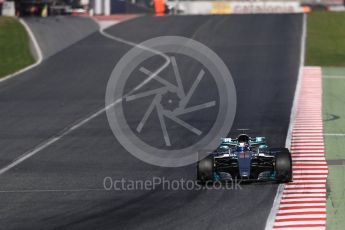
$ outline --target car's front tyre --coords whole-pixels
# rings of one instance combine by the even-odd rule
[[[281,148],[275,155],[275,165],[276,177],[278,181],[282,183],[286,183],[292,181],[292,162],[291,155],[288,149],[286,148]]]
[[[205,183],[213,181],[214,165],[214,158],[212,157],[207,157],[197,162],[197,178],[198,182],[203,183]]]

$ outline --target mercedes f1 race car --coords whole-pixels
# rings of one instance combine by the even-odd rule
[[[280,183],[290,182],[292,179],[292,162],[290,153],[287,148],[269,148],[264,137],[250,137],[244,133],[234,139],[230,138],[223,138],[219,147],[205,158],[198,161],[197,168],[197,180],[202,183],[214,181],[223,181],[232,180],[236,178],[242,181],[276,181]]]

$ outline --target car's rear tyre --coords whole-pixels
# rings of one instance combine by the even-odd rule
[[[214,158],[212,157],[206,157],[198,162],[197,165],[197,179],[199,183],[205,183],[213,181],[214,165]]]
[[[276,177],[278,181],[278,182],[285,183],[292,181],[292,162],[291,155],[288,149],[284,148],[281,148],[275,155],[275,165]]]

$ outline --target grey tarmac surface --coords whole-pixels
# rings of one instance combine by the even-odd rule
[[[45,18],[37,17],[29,17],[23,18],[33,32],[40,46],[42,52],[43,58],[47,58],[57,53],[73,44],[78,41],[99,30],[96,22],[90,18],[86,17],[59,16],[58,16],[53,17],[49,17]]]
[[[195,165],[178,168],[163,168],[146,164],[133,157],[115,139],[109,127],[105,113],[99,116],[24,162],[0,176],[0,229],[263,229],[276,192],[277,184],[243,184],[240,190],[165,190],[161,185],[154,190],[108,191],[103,190],[103,179],[108,176],[114,179],[152,180],[153,177],[164,177],[168,179],[195,179]],[[267,136],[273,146],[283,146],[285,142],[299,66],[302,25],[302,15],[289,15],[195,16],[142,17],[116,25],[107,31],[111,34],[135,42],[163,35],[178,35],[192,38],[205,44],[219,55],[231,71],[237,90],[238,105],[234,125],[229,135],[238,134],[237,128],[250,128],[252,135]],[[117,62],[131,47],[104,37],[97,32],[46,59],[39,67],[0,84],[0,165],[3,167],[25,152],[103,107],[106,85],[111,72]],[[162,130],[152,129],[146,133],[161,145]],[[199,89],[207,95],[209,91],[207,82]],[[205,115],[201,120],[190,120],[201,125],[209,118]],[[181,70],[197,71],[196,66],[190,65]],[[172,132],[178,136],[179,128]],[[131,111],[141,111],[140,106]],[[180,135],[180,142],[185,138]]]

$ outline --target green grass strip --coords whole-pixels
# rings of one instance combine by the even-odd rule
[[[307,46],[306,65],[311,66],[345,66],[345,12],[314,12],[308,15],[307,40]]]
[[[9,17],[0,17],[0,78],[12,73],[13,73],[35,62],[31,54],[29,44],[29,38],[25,29],[19,22],[17,19]]]
[[[344,97],[345,81],[345,68],[338,68],[335,67],[331,68],[323,68],[323,109],[324,131],[325,134],[331,134],[325,136],[326,160],[338,160],[345,159],[345,136],[335,135],[333,134],[341,134],[345,133],[345,101]],[[329,165],[329,172],[327,182],[327,229],[334,230],[340,230],[344,229],[345,223],[345,166],[340,163],[341,161],[338,163],[331,163],[334,165]]]

